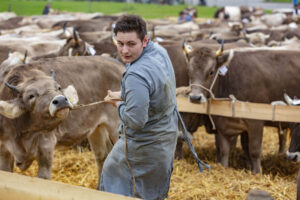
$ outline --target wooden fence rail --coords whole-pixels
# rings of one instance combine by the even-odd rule
[[[241,118],[263,120],[271,121],[294,122],[300,122],[300,106],[275,105],[258,103],[243,102],[237,101],[233,104],[232,101],[228,101],[212,100],[209,107],[208,103],[202,104],[190,103],[187,97],[182,97],[178,96],[177,98],[178,110],[181,112],[188,112],[193,113],[208,114],[229,117]]]
[[[3,200],[132,200],[137,198],[132,198],[100,191],[86,188],[78,186],[71,185],[59,182],[41,179],[39,178],[26,176],[10,172],[0,171],[0,199]]]

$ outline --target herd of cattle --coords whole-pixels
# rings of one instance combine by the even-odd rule
[[[119,90],[124,66],[117,53],[112,32],[112,27],[118,16],[107,16],[96,13],[91,14],[77,13],[63,13],[54,15],[25,17],[17,16],[13,13],[0,13],[0,123],[0,170],[13,171],[14,163],[22,170],[28,169],[34,159],[38,161],[38,177],[50,179],[54,148],[56,144],[72,145],[87,138],[96,158],[99,175],[104,160],[118,138],[118,116],[116,110],[109,104],[101,104],[74,110],[74,106],[103,100],[108,89]],[[149,37],[167,50],[174,67],[177,87],[189,86],[190,90],[183,90],[192,102],[199,103],[205,102],[210,98],[236,98],[237,100],[261,103],[270,103],[276,101],[284,101],[284,94],[300,97],[299,85],[300,81],[300,17],[288,12],[266,14],[259,8],[236,7],[220,9],[213,19],[202,22],[175,22],[171,20],[148,20]],[[186,113],[181,113],[188,130],[191,134],[200,126],[205,126],[207,132],[215,134],[218,161],[224,166],[228,166],[230,149],[236,144],[237,138],[240,134],[242,147],[247,157],[253,173],[260,173],[263,130],[264,125],[277,127],[280,140],[279,152],[284,152],[287,129],[291,128],[292,140],[287,157],[295,161],[300,161],[300,127],[296,124],[233,118]],[[176,152],[177,159],[182,158],[182,138],[179,137]]]

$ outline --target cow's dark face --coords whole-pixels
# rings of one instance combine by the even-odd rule
[[[286,154],[288,158],[296,162],[300,162],[300,124],[295,124],[295,126],[291,128],[291,140],[289,149]]]
[[[88,44],[82,40],[81,39],[77,40],[73,39],[74,38],[69,38],[66,43],[61,49],[58,54],[60,55],[58,56],[82,56],[91,55],[91,54],[88,49]]]
[[[24,133],[45,130],[50,130],[54,128],[63,120],[67,117],[70,109],[73,106],[58,83],[49,75],[44,74],[42,71],[36,69],[25,70],[21,71],[12,71],[6,80],[11,86],[16,87],[13,91],[11,88],[4,88],[3,93],[4,96],[12,96],[16,97],[6,101],[0,101],[0,108],[2,107],[1,114],[12,119],[16,119],[18,129],[23,131]]]
[[[208,97],[209,93],[199,86],[197,85],[201,85],[207,88],[209,88],[217,71],[217,66],[216,57],[211,50],[205,47],[201,48],[200,48],[193,50],[189,56],[190,56],[189,67],[188,65],[189,76],[191,87],[191,92],[189,95],[190,101],[193,102],[202,103],[206,102],[206,98]]]
[[[208,48],[202,47],[203,48],[198,48],[194,50],[189,54],[190,58],[188,69],[191,88],[191,92],[189,95],[190,101],[196,103],[205,103],[210,94],[209,93],[205,88],[210,89],[214,79],[218,72],[219,68],[223,63],[227,61],[229,53],[219,56],[214,52]]]

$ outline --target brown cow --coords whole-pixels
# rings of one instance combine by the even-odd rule
[[[296,123],[292,125],[291,130],[291,140],[290,144],[289,149],[286,153],[287,158],[294,161],[299,163],[300,161],[300,124],[298,123]],[[285,94],[285,99],[289,105],[295,105],[299,106],[300,104],[299,100],[294,101],[286,95]],[[297,185],[297,200],[300,200],[300,168],[298,172]]]
[[[175,43],[173,44],[162,45],[167,51],[171,59],[174,69],[176,80],[176,87],[187,86],[189,85],[188,65],[187,60],[182,50],[182,44]],[[205,115],[190,113],[180,113],[183,119],[187,129],[190,133],[194,133],[198,128],[200,126],[205,125],[205,128],[208,133],[215,133],[209,120],[207,116]],[[190,44],[194,47],[207,47],[215,51],[221,46],[214,40],[201,40],[199,41],[193,42]],[[233,43],[225,43],[224,48],[227,49],[232,49],[236,48],[249,47],[249,45],[242,42],[235,42]],[[176,157],[180,160],[183,156],[182,147],[183,139],[179,138],[177,142],[176,151]]]
[[[112,23],[119,17],[116,16],[101,16],[95,19],[85,20],[61,21],[53,25],[52,27],[59,26],[61,26],[66,23],[66,26],[69,27],[76,27],[76,28],[80,33],[85,32],[107,31],[109,31],[111,28]]]
[[[50,179],[54,147],[56,143],[67,144],[73,144],[80,141],[87,136],[96,159],[99,175],[102,168],[102,163],[116,141],[118,137],[117,129],[118,123],[117,111],[109,104],[101,104],[70,111],[70,113],[64,121],[58,120],[50,115],[49,110],[49,104],[53,98],[52,93],[62,94],[59,84],[64,87],[72,83],[77,90],[80,104],[86,104],[104,99],[108,89],[119,90],[122,73],[122,67],[117,63],[100,56],[93,57],[60,57],[41,60],[24,65],[9,67],[6,72],[2,73],[3,79],[18,88],[19,94],[2,85],[0,88],[0,97],[8,102],[18,102],[25,111],[21,116],[14,119],[9,119],[5,117],[1,117],[2,125],[0,135],[1,142],[0,161],[0,169],[10,171],[12,170],[14,160],[22,170],[26,169],[34,159],[37,159],[39,166],[38,177]],[[48,74],[52,68],[56,72],[57,82],[55,82]],[[10,106],[12,112],[14,107]],[[42,75],[43,79],[39,78]],[[39,103],[41,100],[43,104]]]
[[[200,87],[199,84],[209,89],[215,76],[218,76],[220,67],[226,65],[228,72],[223,76],[219,76],[213,88],[213,92],[216,97],[229,97],[232,93],[238,100],[262,103],[271,103],[272,101],[283,100],[283,91],[287,91],[292,95],[300,96],[298,88],[300,69],[298,51],[293,51],[274,49],[263,49],[259,50],[255,49],[233,50],[227,52],[221,56],[217,56],[214,52],[207,48],[195,48],[189,55],[190,60],[189,65],[189,75],[192,86],[190,96],[190,101],[201,103],[207,100],[209,93]],[[245,138],[248,145],[244,150],[251,160],[252,170],[255,173],[260,172],[261,165],[260,160],[262,137],[264,121],[252,120],[214,116],[213,118],[216,126],[221,156],[221,164],[227,168],[230,148],[230,141],[238,135],[242,133],[247,133]]]
[[[66,41],[64,45],[60,48],[58,52],[46,54],[38,56],[32,57],[33,60],[37,60],[43,58],[51,58],[61,56],[86,56],[95,55],[96,53],[95,49],[91,45],[84,41],[80,39],[77,32],[75,28],[73,30],[73,37],[69,37]]]

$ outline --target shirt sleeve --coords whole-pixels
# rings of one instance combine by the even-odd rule
[[[123,123],[128,127],[135,130],[138,130],[143,128],[148,120],[148,112],[150,99],[149,96],[150,92],[150,88],[146,80],[142,77],[135,74],[131,74],[126,77],[125,83],[125,100],[118,104],[118,110],[119,116]]]

